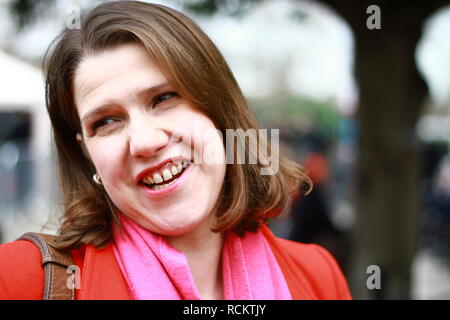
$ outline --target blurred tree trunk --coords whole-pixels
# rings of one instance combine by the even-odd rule
[[[415,60],[415,50],[422,33],[423,21],[446,2],[442,1],[399,2],[393,1],[347,1],[321,0],[344,18],[353,30],[355,38],[356,74],[360,95],[357,117],[360,125],[355,187],[357,220],[354,240],[354,257],[352,263],[350,282],[355,299],[409,299],[411,292],[411,264],[415,251],[419,234],[421,193],[419,179],[420,170],[418,140],[415,134],[415,127],[421,113],[423,102],[427,95],[427,89],[417,70]],[[368,30],[366,22],[372,13],[366,13],[367,6],[377,4],[381,10],[381,29]],[[381,272],[381,289],[367,289],[366,282],[369,276],[366,268],[371,265],[379,265]]]

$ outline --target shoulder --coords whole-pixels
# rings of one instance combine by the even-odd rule
[[[41,299],[43,292],[44,272],[41,263],[41,255],[39,250],[32,242],[21,240],[0,245],[0,300],[19,299],[17,300],[28,299]]]
[[[307,279],[317,295],[319,299],[351,299],[351,297],[346,280],[338,264],[332,255],[324,248],[315,244],[308,244],[300,243],[284,239],[277,238],[277,240],[286,253],[290,258],[291,263],[298,267],[303,276]]]
[[[289,256],[298,264],[308,269],[315,270],[321,274],[331,274],[341,270],[340,269],[336,261],[332,255],[326,249],[321,246],[314,244],[309,244],[301,243],[285,239],[280,238],[276,238],[276,239],[280,245]]]
[[[345,278],[338,264],[332,255],[325,249],[319,245],[300,243],[276,237],[270,231],[268,241],[288,283],[291,283],[290,289],[298,293],[302,298],[317,299],[351,299],[351,295]]]

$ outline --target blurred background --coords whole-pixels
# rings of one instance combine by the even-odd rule
[[[265,128],[280,129],[281,149],[306,168],[314,183],[313,192],[306,196],[299,193],[292,198],[279,218],[269,224],[278,236],[302,242],[321,244],[333,253],[348,279],[355,299],[450,299],[450,6],[447,1],[433,0],[410,2],[379,1],[295,0],[168,0],[154,1],[178,9],[194,19],[215,42],[227,60],[253,110]],[[43,79],[40,67],[46,48],[64,27],[78,27],[80,13],[104,1],[86,0],[0,0],[0,243],[9,242],[28,231],[54,233],[61,213],[50,127],[45,108]],[[380,267],[379,276],[370,271],[373,265]]]

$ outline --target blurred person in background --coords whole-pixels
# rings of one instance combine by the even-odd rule
[[[310,134],[308,139],[310,147],[303,163],[304,167],[312,181],[314,186],[311,192],[306,196],[301,196],[299,192],[293,203],[291,211],[292,227],[288,238],[294,241],[318,244],[325,247],[335,256],[341,267],[345,268],[349,247],[348,240],[345,235],[334,224],[331,218],[331,210],[329,200],[330,197],[327,190],[327,183],[329,183],[330,174],[330,166],[325,155],[326,145],[325,139],[319,132]]]
[[[53,252],[65,253],[64,265],[71,260],[80,270],[80,286],[65,289],[73,292],[73,299],[351,299],[345,278],[331,254],[319,245],[306,245],[275,237],[265,224],[268,218],[275,217],[300,183],[311,183],[299,165],[281,155],[277,160],[279,170],[273,174],[261,175],[262,159],[256,164],[225,164],[225,148],[222,134],[228,129],[258,129],[259,125],[250,111],[230,70],[216,47],[194,22],[179,12],[163,6],[131,1],[120,1],[102,4],[90,12],[79,29],[66,29],[57,39],[45,62],[47,106],[54,132],[65,211],[58,235],[47,241]],[[40,250],[31,242],[24,239],[0,245],[0,261],[9,261],[0,265],[0,299],[42,299],[48,291]],[[67,278],[60,278],[57,285],[65,286]]]
[[[440,162],[436,169],[436,172],[430,188],[425,194],[425,201],[424,205],[425,209],[424,223],[425,233],[425,245],[431,248],[437,255],[450,260],[449,254],[450,250],[450,156],[448,153]]]

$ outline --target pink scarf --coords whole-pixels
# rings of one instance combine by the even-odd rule
[[[113,250],[118,263],[134,299],[141,300],[196,300],[201,299],[197,290],[185,255],[176,249],[164,238],[145,229],[121,214],[121,229],[114,228],[114,237]],[[224,242],[222,254],[223,295],[225,300],[273,300],[277,299],[290,300],[291,296],[284,277],[274,256],[261,231],[255,233],[247,232],[244,238],[240,238],[233,232],[228,232]]]

